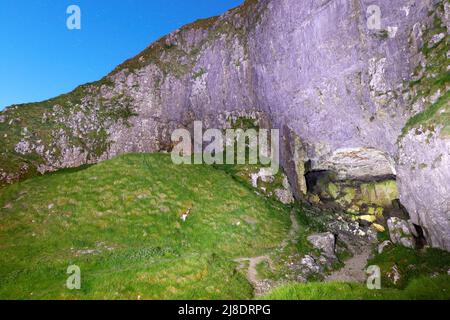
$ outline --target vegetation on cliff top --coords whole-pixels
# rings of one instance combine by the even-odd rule
[[[58,159],[63,151],[58,144],[58,139],[62,134],[66,138],[67,148],[74,147],[80,147],[87,155],[87,159],[101,156],[108,148],[109,141],[107,131],[108,126],[114,123],[120,122],[128,125],[128,119],[136,114],[132,110],[130,98],[123,94],[118,94],[109,99],[101,98],[100,91],[104,88],[111,88],[113,82],[106,76],[99,81],[80,86],[71,92],[45,101],[12,106],[4,110],[0,115],[2,119],[0,123],[0,136],[2,140],[2,145],[0,149],[0,171],[12,176],[11,181],[18,181],[36,175],[38,167],[46,162],[42,154]],[[15,150],[20,142],[27,146],[27,150]],[[81,123],[75,118],[77,114],[83,118]],[[0,188],[6,180],[0,179]]]

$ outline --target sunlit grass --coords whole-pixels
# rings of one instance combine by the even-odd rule
[[[243,275],[235,271],[236,264],[232,260],[237,257],[263,254],[277,246],[285,238],[290,226],[289,209],[276,202],[258,195],[251,189],[233,179],[223,171],[207,166],[177,166],[172,164],[169,155],[156,154],[146,155],[131,154],[78,170],[68,170],[28,180],[0,190],[0,233],[0,298],[38,298],[89,299],[93,298],[158,299],[246,299],[252,297],[252,288]],[[70,291],[65,287],[67,267],[73,264],[80,266],[82,274],[82,287],[80,291]],[[185,224],[180,220],[180,214],[192,205],[194,211]]]

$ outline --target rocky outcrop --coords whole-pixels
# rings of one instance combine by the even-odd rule
[[[414,238],[409,225],[405,220],[397,219],[399,218],[391,217],[387,222],[391,239],[393,243],[401,245],[410,248],[415,248]]]
[[[329,232],[325,233],[319,234],[314,234],[308,237],[307,240],[311,243],[313,247],[323,252],[324,255],[329,258],[336,258],[335,251],[336,242],[335,235]]]
[[[376,149],[366,148],[358,147],[360,148],[347,148],[339,149],[328,155],[316,161],[312,165],[311,170],[322,171],[330,171],[335,172],[338,180],[372,180],[378,178],[383,178],[396,175],[394,160],[388,155]]]
[[[440,75],[447,70],[447,55],[443,59],[442,51],[447,45],[448,6],[445,1],[399,0],[394,7],[391,0],[375,1],[381,10],[381,29],[369,28],[367,13],[372,1],[322,0],[247,0],[245,4],[218,17],[198,21],[180,29],[159,40],[135,57],[125,62],[100,81],[82,86],[70,93],[44,102],[7,108],[0,116],[0,134],[3,144],[0,160],[0,181],[4,184],[35,174],[107,159],[122,153],[172,150],[170,135],[175,128],[192,129],[194,120],[202,120],[205,128],[230,128],[236,118],[253,119],[262,127],[280,128],[282,135],[281,161],[295,196],[303,199],[308,190],[304,176],[311,170],[325,170],[334,172],[338,178],[370,180],[385,175],[398,175],[400,197],[415,223],[423,226],[432,245],[449,249],[448,190],[442,185],[448,182],[445,153],[449,146],[444,138],[445,126],[437,126],[430,145],[423,145],[421,136],[412,136],[411,130],[397,143],[405,125],[411,117],[423,111],[447,92],[448,79]],[[428,158],[419,162],[429,165],[419,177],[414,177],[411,164],[422,158]],[[395,170],[393,159],[397,159],[399,145],[401,150]]]
[[[426,238],[430,245],[450,251],[450,105],[449,57],[450,58],[449,43],[450,5],[448,1],[441,1],[425,23],[419,24],[417,41],[424,45],[419,55],[420,64],[413,75],[415,81],[411,83],[413,102],[413,107],[418,113],[409,120],[398,140],[398,159],[397,164],[400,199],[408,211],[414,224],[421,226]]]

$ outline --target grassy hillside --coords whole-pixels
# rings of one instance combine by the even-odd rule
[[[246,299],[252,297],[252,288],[242,273],[236,272],[235,258],[264,254],[276,247],[286,236],[290,227],[289,208],[260,196],[222,171],[208,166],[176,166],[171,163],[170,156],[161,154],[143,155],[130,154],[94,166],[68,170],[32,179],[0,189],[0,298],[39,299],[53,298],[72,299],[111,298],[138,299]],[[81,268],[82,286],[78,292],[66,289],[67,267],[74,264]],[[190,205],[193,209],[191,217],[184,224],[179,217]]]
[[[319,283],[297,284],[292,284],[280,287],[263,298],[269,300],[425,300],[429,299],[450,300],[450,276],[442,275],[434,278],[424,277],[415,279],[409,283],[405,289],[401,290],[390,288],[379,290],[368,290],[365,285],[356,283]]]

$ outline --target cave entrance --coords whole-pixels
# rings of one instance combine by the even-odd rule
[[[308,193],[315,193],[317,185],[318,185],[319,181],[323,181],[323,179],[326,179],[331,173],[330,171],[326,170],[318,170],[314,171],[310,171],[305,174],[305,177],[307,188]]]
[[[415,235],[414,233],[415,239],[416,250],[417,249],[422,249],[427,245],[427,241],[425,235],[424,229],[420,226],[415,224],[413,224],[413,226],[415,230]]]

